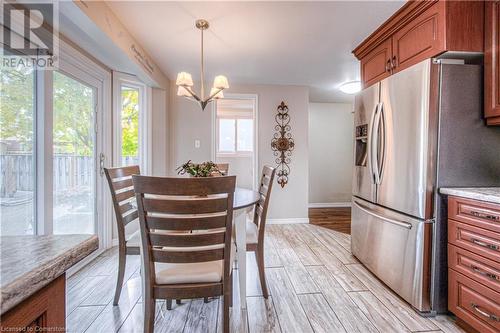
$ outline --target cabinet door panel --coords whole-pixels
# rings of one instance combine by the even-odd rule
[[[484,62],[485,84],[485,116],[492,119],[488,123],[500,125],[500,1],[487,1],[485,5],[486,6],[485,27],[485,55]]]
[[[482,333],[494,333],[499,331],[500,327],[500,323],[497,319],[500,315],[500,293],[484,286],[449,268],[448,273],[448,288],[449,292],[448,303],[449,310],[472,327]]]
[[[393,37],[393,60],[394,72],[400,71],[427,58],[437,55],[445,50],[445,19],[444,2],[438,2],[423,13],[396,32]]]
[[[388,61],[390,61],[392,54],[392,43],[390,38],[389,38],[374,49],[364,57],[361,60],[361,72],[363,84],[365,88],[387,77],[391,74],[388,65]]]

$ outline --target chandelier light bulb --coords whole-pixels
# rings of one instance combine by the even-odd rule
[[[187,86],[191,87],[193,86],[193,82],[191,74],[186,72],[181,72],[177,74],[176,85],[181,86]]]
[[[214,82],[214,88],[221,89],[225,89],[229,88],[228,79],[223,75],[219,75],[215,77]]]

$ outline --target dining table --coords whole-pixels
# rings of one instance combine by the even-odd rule
[[[246,232],[246,225],[247,213],[251,211],[260,198],[259,192],[253,190],[237,187],[236,187],[234,195],[233,210],[233,223],[235,230],[235,236],[236,240],[238,273],[239,282],[240,304],[242,309],[246,309],[246,249],[247,245]]]
[[[259,201],[260,197],[259,192],[249,189],[237,187],[235,189],[233,200],[233,225],[235,230],[234,235],[235,235],[237,254],[236,258],[237,262],[239,283],[240,303],[242,309],[246,309],[246,249],[247,245],[246,232],[246,225],[247,213],[251,212],[255,204]],[[137,207],[135,201],[132,204]]]

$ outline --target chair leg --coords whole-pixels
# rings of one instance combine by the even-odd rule
[[[222,313],[223,319],[223,333],[229,333],[230,331],[230,304],[231,294],[230,290],[224,292],[223,309],[223,315]]]
[[[269,295],[268,292],[265,275],[264,258],[264,248],[259,246],[255,252],[256,259],[259,272],[259,276],[261,287],[263,294],[264,298],[267,299]]]
[[[172,299],[167,299],[166,302],[166,306],[167,310],[171,310],[172,308]]]
[[[180,299],[176,299],[176,304],[179,305],[180,305],[182,300]]]
[[[147,300],[144,300],[144,333],[153,333],[154,331],[154,324],[156,308],[156,304],[155,299],[151,298]]]
[[[229,280],[229,288],[231,296],[229,299],[229,307],[232,307],[233,305],[233,275],[231,272]]]
[[[118,305],[119,300],[122,288],[124,278],[126,261],[126,248],[124,247],[120,247],[119,250],[119,258],[118,273],[113,304],[114,306]]]

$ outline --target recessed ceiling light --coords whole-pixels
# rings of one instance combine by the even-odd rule
[[[361,91],[361,82],[359,81],[348,81],[350,82],[346,82],[340,85],[339,89],[344,93],[349,94],[354,94],[360,91]]]

